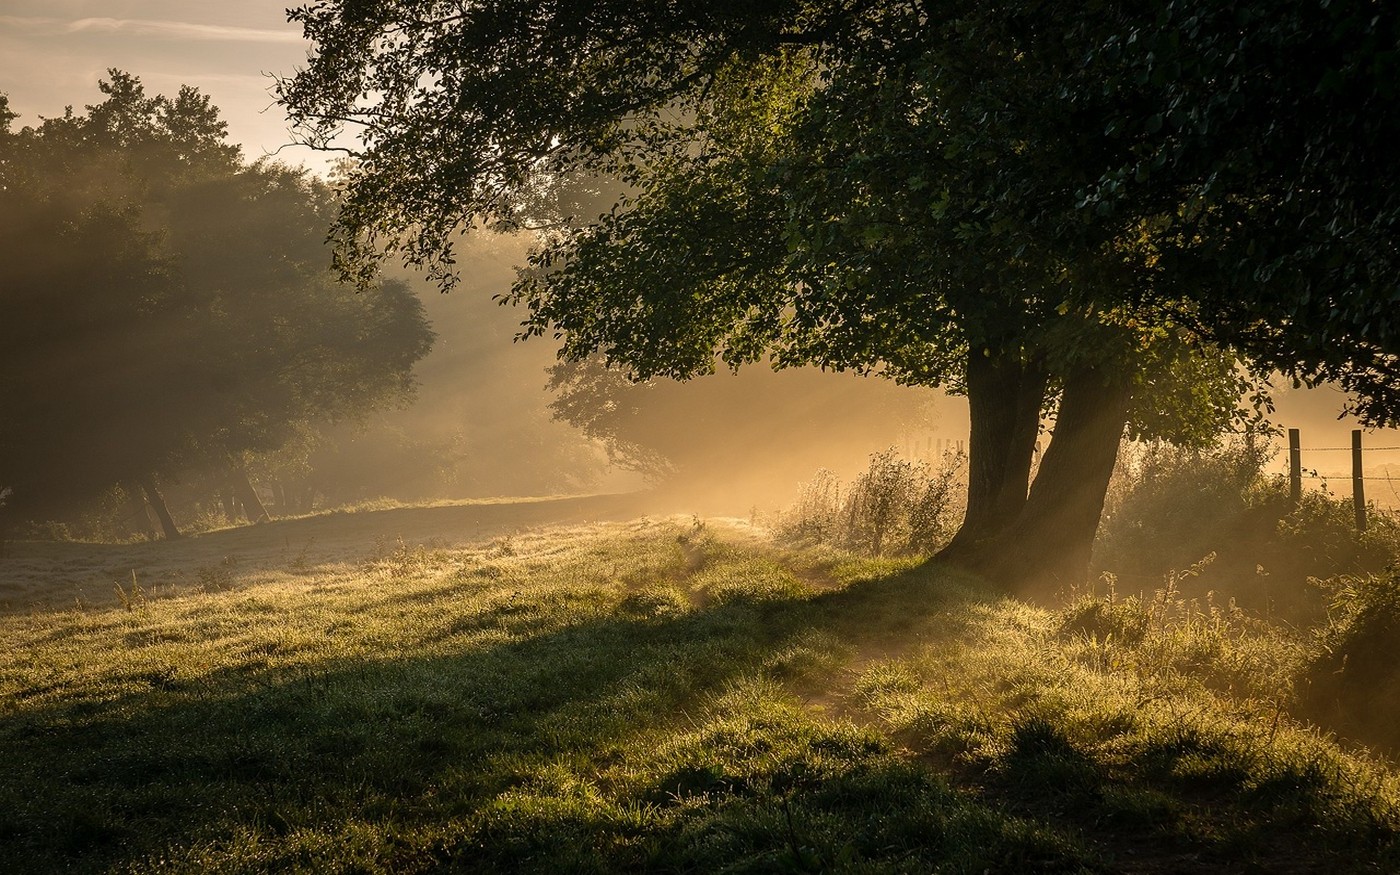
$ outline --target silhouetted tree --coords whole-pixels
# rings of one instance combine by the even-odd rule
[[[208,99],[187,87],[174,99],[146,96],[137,78],[113,70],[100,104],[14,132],[8,120],[0,129],[0,240],[7,255],[0,267],[0,483],[12,489],[11,515],[37,515],[120,483],[135,484],[153,504],[168,536],[179,534],[161,499],[156,479],[192,467],[228,467],[253,517],[262,510],[242,471],[245,453],[276,449],[310,418],[355,416],[412,390],[411,366],[428,351],[432,338],[417,300],[402,283],[383,284],[358,295],[334,281],[323,239],[335,205],[331,190],[303,172],[268,164],[243,165]]]
[[[858,448],[862,453],[883,449],[911,433],[923,433],[934,427],[936,414],[931,397],[891,384],[873,386],[808,369],[775,372],[761,367],[736,374],[716,374],[682,383],[666,378],[636,382],[594,358],[578,362],[558,362],[550,371],[550,387],[556,395],[550,407],[556,417],[603,442],[613,463],[661,483],[672,479],[688,485],[741,481],[746,470],[785,467],[790,461],[807,467],[823,454]],[[783,473],[808,476],[809,469]]]
[[[1013,2],[702,2],[558,4],[527,0],[444,5],[420,0],[380,5],[327,1],[293,11],[318,49],[303,72],[282,84],[281,97],[314,146],[350,127],[363,142],[336,228],[342,267],[350,276],[369,277],[385,246],[452,278],[452,234],[482,219],[513,226],[531,222],[540,188],[589,173],[612,174],[631,189],[611,212],[553,224],[516,291],[535,334],[554,333],[570,361],[597,354],[636,377],[685,377],[770,356],[781,364],[812,362],[967,391],[973,416],[968,517],[949,554],[1012,577],[1082,575],[1120,437],[1139,402],[1175,373],[1214,370],[1213,386],[1231,385],[1228,347],[1300,378],[1334,378],[1362,394],[1362,413],[1380,422],[1400,415],[1395,296],[1396,169],[1382,160],[1400,122],[1392,111],[1398,11],[1360,0],[1312,6],[1253,0],[1240,4]],[[1034,483],[1028,481],[1035,428],[1048,403],[1058,408],[1054,435]],[[1220,405],[1206,402],[1173,431],[1220,424]]]

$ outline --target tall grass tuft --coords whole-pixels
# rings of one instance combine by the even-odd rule
[[[966,457],[950,453],[932,468],[927,462],[901,459],[892,448],[871,455],[869,466],[845,490],[837,476],[824,468],[800,488],[794,504],[780,515],[775,530],[781,540],[800,545],[824,544],[870,555],[913,555],[933,552],[952,536],[959,514]]]

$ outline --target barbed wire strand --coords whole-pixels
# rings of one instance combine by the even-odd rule
[[[1300,452],[1350,451],[1355,448],[1349,447],[1306,447],[1300,448]],[[1391,451],[1400,450],[1400,446],[1386,447],[1377,447],[1365,446],[1361,448],[1364,451]]]
[[[1301,476],[1312,479],[1327,479],[1338,480],[1342,479],[1349,480],[1354,479],[1351,474],[1324,474],[1308,473],[1304,472]],[[1371,481],[1388,482],[1400,484],[1400,476],[1393,477],[1377,476],[1365,476],[1361,478],[1364,481]]]

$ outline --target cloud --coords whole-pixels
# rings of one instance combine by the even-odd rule
[[[303,43],[303,38],[295,29],[279,30],[205,24],[178,21],[95,17],[72,20],[49,18],[10,16],[0,16],[0,25],[9,26],[53,34],[67,34],[89,32],[121,33],[171,39],[235,42],[284,43]]]

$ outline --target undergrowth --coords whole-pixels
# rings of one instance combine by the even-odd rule
[[[869,555],[914,555],[931,553],[951,537],[960,519],[964,480],[965,457],[950,453],[936,465],[899,458],[893,448],[872,455],[868,468],[846,487],[830,470],[819,470],[812,480],[800,486],[795,503],[778,515],[774,529],[779,538],[793,544],[806,545],[825,544]]]
[[[1367,531],[1357,532],[1351,499],[1326,492],[1305,492],[1297,504],[1290,503],[1286,480],[1263,472],[1268,457],[1241,440],[1206,449],[1177,448],[1166,444],[1126,444],[1108,494],[1094,554],[1094,569],[1113,574],[1123,592],[1149,593],[1176,569],[1197,565],[1206,555],[1214,558],[1196,574],[1176,581],[1187,597],[1202,599],[1211,591],[1252,611],[1306,626],[1321,622],[1327,611],[1327,597],[1310,581],[1344,575],[1363,576],[1379,574],[1400,555],[1400,523],[1395,514],[1371,507]]]

